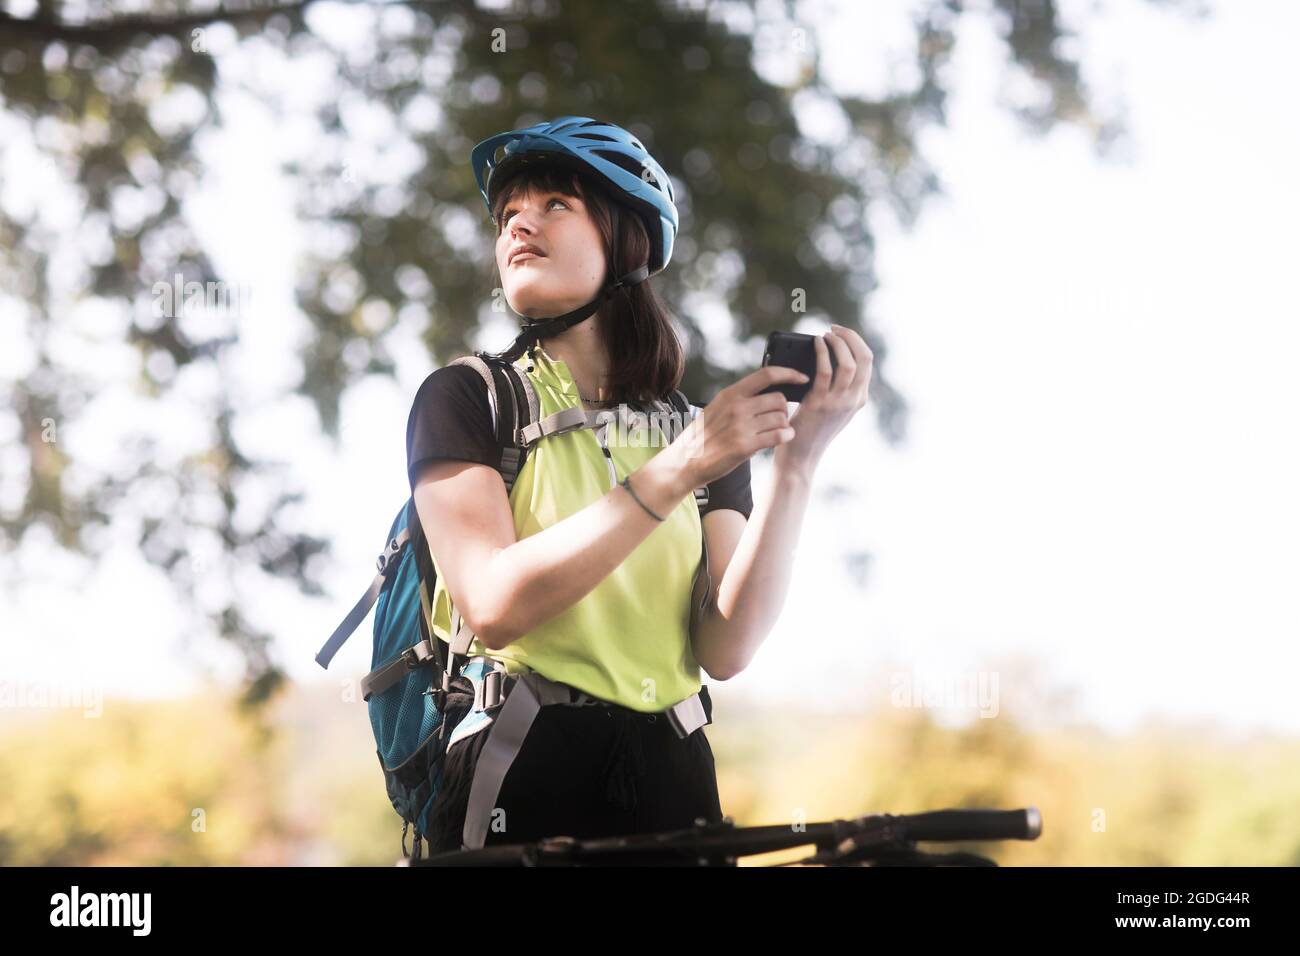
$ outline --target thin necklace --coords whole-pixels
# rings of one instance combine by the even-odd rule
[[[531,344],[530,353],[534,349],[542,352],[552,364],[556,364],[559,360],[554,359],[544,348],[539,341]],[[590,398],[583,396],[578,392],[581,401],[593,404],[604,405],[609,405],[612,400],[603,400]]]

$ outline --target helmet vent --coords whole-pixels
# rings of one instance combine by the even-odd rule
[[[593,150],[597,155],[617,165],[647,182],[657,189],[661,188],[658,179],[649,171],[649,167],[644,167],[633,158],[625,154],[604,150]]]

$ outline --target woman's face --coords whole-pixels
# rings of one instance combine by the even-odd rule
[[[607,270],[603,239],[585,204],[581,199],[553,191],[519,190],[505,203],[501,213],[495,251],[497,264],[508,303],[517,314],[529,317],[549,317],[563,314],[593,300],[602,286]],[[516,249],[525,245],[535,247],[541,254],[524,254],[511,258]]]

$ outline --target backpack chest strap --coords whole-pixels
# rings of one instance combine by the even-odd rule
[[[624,404],[612,409],[590,410],[577,406],[560,410],[519,430],[516,438],[520,445],[531,446],[542,438],[588,428],[595,429],[618,419],[629,432],[645,424],[659,429],[665,444],[671,444],[685,427],[672,407],[662,401],[651,402],[649,412],[632,411]],[[643,416],[643,420],[639,422],[635,416]]]
[[[571,407],[552,414],[529,424],[517,431],[517,443],[523,446],[531,446],[542,438],[595,426],[591,417],[601,413],[591,412],[581,407]]]

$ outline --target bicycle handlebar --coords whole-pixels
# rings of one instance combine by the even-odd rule
[[[799,830],[793,824],[735,828],[730,819],[675,831],[581,840],[564,835],[539,841],[441,853],[409,863],[418,866],[533,866],[613,863],[735,865],[736,858],[814,844],[819,851],[800,863],[852,864],[870,862],[915,862],[937,858],[916,851],[914,841],[978,841],[1011,839],[1034,840],[1041,834],[1042,821],[1038,809],[1031,807],[1017,810],[948,809],[911,815],[875,815],[810,824]],[[953,854],[953,859],[995,865],[972,854]]]
[[[1015,810],[954,809],[935,811],[900,817],[907,839],[923,841],[975,841],[1009,839],[1034,840],[1041,834],[1041,816],[1036,807]]]

